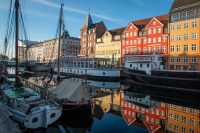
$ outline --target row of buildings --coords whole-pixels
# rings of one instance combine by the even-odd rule
[[[196,0],[174,0],[173,4],[170,10],[169,14],[162,15],[139,20],[129,22],[126,27],[121,27],[116,29],[108,30],[107,29],[103,21],[97,23],[93,23],[90,13],[88,13],[81,29],[80,30],[80,38],[70,37],[68,32],[66,30],[63,34],[61,50],[61,57],[77,56],[78,55],[84,57],[100,57],[114,59],[114,65],[124,65],[126,61],[143,60],[151,58],[155,54],[159,54],[162,60],[162,64],[166,69],[179,70],[187,70],[192,67],[197,68],[195,69],[200,70],[200,39],[199,35],[200,27],[200,2]],[[29,59],[37,60],[45,62],[57,58],[57,49],[58,39],[52,39],[32,45],[29,51]]]

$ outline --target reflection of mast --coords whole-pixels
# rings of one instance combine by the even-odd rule
[[[15,79],[17,83],[18,80],[18,76],[17,78],[18,74],[18,37],[19,39],[18,32],[19,32],[18,29],[19,31],[18,26],[18,14],[19,4],[19,0],[16,0],[15,3],[15,27],[16,25],[15,30],[16,30],[15,33],[16,31],[15,42],[15,52],[16,56],[15,54],[16,58],[15,70],[16,72],[16,79]]]
[[[64,6],[63,2],[61,5],[60,15],[59,26],[59,34],[58,47],[58,56],[57,69],[57,75],[58,73],[57,77],[57,81],[60,81],[60,47],[61,39],[61,35],[62,21],[62,14],[63,10],[62,12],[63,8],[63,4]]]

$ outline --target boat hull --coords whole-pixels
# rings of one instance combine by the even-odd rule
[[[130,75],[132,80],[137,83],[140,83],[149,85],[153,85],[163,87],[174,87],[172,88],[177,89],[180,88],[178,89],[189,90],[199,90],[200,92],[200,87],[199,89],[200,84],[200,80],[194,79],[178,78],[169,77],[155,76],[148,75],[142,74],[132,72],[128,72],[126,73]]]
[[[56,107],[47,107],[41,108],[35,111],[28,114],[23,113],[9,107],[7,107],[8,109],[12,114],[12,119],[19,123],[23,126],[30,129],[36,129],[41,127],[45,127],[45,128],[49,125],[56,121],[61,116],[62,112],[62,110],[60,108]]]

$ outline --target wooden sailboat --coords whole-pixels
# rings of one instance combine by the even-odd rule
[[[86,84],[81,81],[74,81],[70,79],[66,79],[62,81],[60,81],[60,52],[61,34],[62,25],[63,19],[62,21],[63,4],[61,4],[60,16],[59,21],[59,36],[58,49],[57,70],[57,82],[60,83],[57,87],[54,88],[51,92],[56,98],[61,105],[64,110],[73,111],[73,112],[81,110],[81,111],[85,111],[86,113],[91,114],[91,102],[92,100],[86,89]]]
[[[5,83],[1,86],[2,94],[2,101],[6,108],[11,112],[13,116],[12,119],[14,120],[23,126],[27,128],[35,129],[38,128],[42,127],[46,127],[56,121],[61,116],[62,112],[62,110],[60,106],[56,103],[46,99],[46,98],[42,97],[39,92],[38,92],[32,88],[23,87],[21,83],[20,78],[18,75],[18,24],[18,11],[20,4],[19,5],[19,0],[15,0],[15,17],[16,15],[15,21],[16,31],[15,38],[16,66],[15,65],[16,73],[16,77],[15,82],[9,82],[9,81]]]

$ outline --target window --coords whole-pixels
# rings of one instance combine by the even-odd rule
[[[177,24],[177,30],[180,30],[181,28],[181,24]]]
[[[174,57],[170,57],[170,62],[174,62]]]
[[[186,43],[184,46],[184,52],[187,52],[188,50],[188,45]]]
[[[184,34],[184,40],[188,40],[188,34]]]
[[[182,111],[185,112],[187,111],[187,108],[186,107],[182,107]]]
[[[174,29],[174,25],[171,25],[170,28],[171,31],[175,30]]]
[[[126,41],[126,45],[128,45],[128,43],[130,42]]]
[[[151,47],[148,47],[148,53],[151,53]]]
[[[179,107],[180,106],[176,105],[174,106],[175,110],[178,110]]]
[[[151,43],[151,38],[148,38],[148,43]]]
[[[180,63],[181,59],[179,55],[177,58],[176,56],[176,62],[179,63]]]
[[[186,123],[186,117],[184,116],[182,116],[182,123]]]
[[[163,37],[163,42],[166,42],[166,37]]]
[[[50,118],[54,118],[55,117],[55,113],[52,113],[50,117]]]
[[[156,47],[151,48],[154,50],[151,52],[155,53],[156,51]]]
[[[174,35],[171,35],[170,37],[170,41],[174,41]]]
[[[188,23],[184,23],[184,28],[187,29],[188,27]]]
[[[174,46],[170,46],[170,52],[174,52]]]
[[[161,42],[161,37],[158,37],[158,42]]]
[[[177,41],[181,40],[181,35],[179,33],[177,36]]]
[[[138,49],[138,53],[139,55],[141,51],[139,47]]]
[[[181,46],[179,45],[177,45],[177,52],[180,52],[181,50]]]
[[[141,44],[141,40],[139,38],[138,43],[139,44]]]
[[[178,125],[174,125],[174,130],[178,131]]]
[[[133,33],[131,31],[130,33],[130,37],[132,37]]]
[[[134,44],[137,44],[137,40],[134,40]]]
[[[192,51],[196,51],[196,44],[192,44]]]
[[[130,54],[132,54],[132,48],[130,48]]]
[[[126,37],[129,37],[129,33],[126,33]]]
[[[172,109],[172,104],[168,104],[168,108],[171,109]]]
[[[182,129],[182,133],[186,133],[186,128],[184,127],[182,127],[181,131]]]
[[[190,108],[190,114],[194,114],[194,109],[192,108]]]
[[[195,119],[190,118],[190,122],[189,120],[190,125],[193,125],[194,127],[195,123]]]
[[[161,52],[166,53],[166,46],[163,46],[163,50],[162,48],[163,51]]]
[[[145,45],[147,41],[146,40],[145,38],[143,41]]]
[[[198,33],[194,32],[192,34],[192,39],[197,39],[197,34]]]
[[[174,120],[178,121],[179,118],[178,114],[175,114],[174,116]]]
[[[194,18],[194,11],[193,10],[188,12],[187,13],[187,19],[190,19]]]
[[[153,42],[155,43],[156,42],[156,38],[153,38]]]
[[[192,28],[196,28],[197,26],[197,22],[192,22]]]
[[[36,117],[32,119],[32,123],[38,122],[38,117]]]
[[[191,63],[196,63],[196,56],[191,56]]]
[[[188,56],[184,56],[184,63],[187,63],[188,61]]]
[[[157,51],[159,53],[161,53],[161,46],[158,46]]]
[[[134,32],[134,36],[138,35],[137,34],[135,30]]]
[[[192,128],[191,130],[190,128],[189,133],[195,133],[195,132]]]
[[[161,33],[161,28],[158,28],[158,33]]]
[[[146,47],[144,48],[143,49],[143,53],[146,53],[147,51]]]
[[[151,34],[152,32],[152,30],[150,28],[148,31],[148,34]]]
[[[172,128],[172,124],[168,124],[168,128]]]
[[[132,39],[131,41],[130,39],[130,45],[134,44],[133,43]]]
[[[134,26],[130,26],[130,29],[134,28],[132,27]]]
[[[153,29],[153,34],[157,33],[156,32],[156,28]]]

